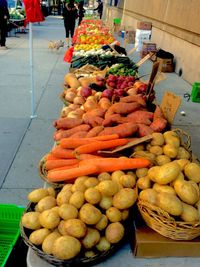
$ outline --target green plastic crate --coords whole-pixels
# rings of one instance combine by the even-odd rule
[[[23,213],[25,208],[24,207],[20,207],[12,204],[0,204],[0,267],[6,266],[5,265],[5,264],[17,240],[20,234],[20,229],[19,224]]]
[[[121,19],[119,18],[115,18],[114,20],[114,24],[120,24],[121,23]]]
[[[192,102],[196,102],[200,103],[200,82],[196,82],[192,85],[192,89],[191,98]]]

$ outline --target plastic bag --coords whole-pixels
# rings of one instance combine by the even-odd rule
[[[65,62],[71,63],[71,62],[73,55],[74,47],[73,46],[69,48],[66,52],[63,59]]]
[[[39,22],[44,21],[44,17],[41,10],[40,4],[40,0],[23,0],[25,8],[26,16],[26,22]]]

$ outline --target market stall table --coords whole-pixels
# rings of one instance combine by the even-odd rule
[[[26,29],[27,30],[25,26],[25,19],[10,19],[9,22],[8,27],[8,31],[10,31],[11,32],[14,28],[14,34],[16,35],[18,33],[26,33]]]

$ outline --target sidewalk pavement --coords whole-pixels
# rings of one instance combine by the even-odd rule
[[[26,206],[28,202],[27,195],[32,189],[43,186],[44,182],[39,176],[38,171],[38,164],[40,160],[45,154],[49,152],[53,145],[53,135],[54,129],[51,122],[59,117],[62,106],[59,95],[62,91],[63,79],[65,74],[69,69],[69,65],[63,61],[64,52],[67,50],[66,46],[56,51],[48,50],[48,42],[51,40],[65,40],[64,27],[61,17],[54,16],[50,16],[42,23],[33,25],[33,40],[34,72],[36,107],[36,112],[37,118],[31,120],[31,93],[30,70],[28,33],[25,34],[21,33],[15,36],[7,38],[7,45],[11,48],[0,52],[0,120],[1,127],[0,130],[0,203],[12,203]],[[199,142],[200,144],[200,135],[199,104],[186,101],[183,97],[184,93],[191,93],[191,85],[186,82],[174,73],[166,74],[167,78],[155,87],[158,102],[159,104],[165,91],[169,90],[182,97],[182,104],[178,111],[173,127],[179,127],[189,133],[192,139],[192,148],[195,154],[200,157]],[[166,267],[171,266],[199,266],[199,260],[196,258],[177,258],[145,259],[134,259],[131,253],[129,245],[125,245],[117,254],[104,262],[95,266],[123,266],[152,267],[162,266]],[[139,73],[142,74],[150,73],[152,65],[150,60],[140,67]],[[140,58],[136,52],[133,59],[136,63]],[[38,257],[34,258],[35,266],[39,267]],[[182,116],[180,113],[183,109],[186,115]],[[44,261],[42,266],[49,266]],[[128,48],[134,47],[129,45]]]

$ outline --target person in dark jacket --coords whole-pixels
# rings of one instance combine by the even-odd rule
[[[103,4],[101,0],[96,1],[98,2],[98,4],[97,8],[94,9],[94,11],[97,10],[101,20],[102,16],[103,10]]]
[[[69,33],[71,36],[71,40],[73,37],[75,28],[75,24],[76,20],[78,17],[78,11],[76,5],[74,4],[74,0],[70,0],[68,4],[67,2],[64,6],[63,11],[64,25],[66,33],[66,40],[68,47],[69,45]]]
[[[84,6],[84,1],[80,1],[78,7],[79,12],[78,13],[79,19],[78,24],[79,26],[84,16],[85,11]]]
[[[6,0],[0,0],[0,49],[2,50],[7,49],[6,44],[7,28],[7,20],[10,18],[8,9],[8,5]]]

